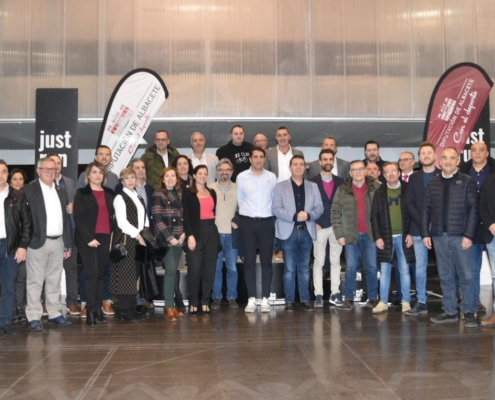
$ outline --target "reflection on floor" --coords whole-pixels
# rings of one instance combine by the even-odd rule
[[[284,313],[283,307],[274,307],[269,314],[246,315],[242,307],[238,310],[229,310],[226,306],[208,316],[186,317],[175,323],[165,322],[161,308],[144,322],[122,323],[111,317],[108,324],[88,329],[80,319],[71,317],[74,325],[65,329],[48,327],[41,333],[30,333],[26,327],[19,328],[20,336],[0,338],[0,399],[193,399],[386,399],[493,399],[495,395],[494,347],[495,330],[478,328],[466,329],[461,322],[447,325],[433,325],[426,316],[410,318],[393,309],[386,314],[372,316],[371,309],[358,307],[350,312],[342,312],[327,303],[324,309],[311,314],[297,309],[294,313]],[[483,287],[482,300],[492,313],[490,287]],[[441,302],[433,298],[429,303],[431,316],[440,310]]]

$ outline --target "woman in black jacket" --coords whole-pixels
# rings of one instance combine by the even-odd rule
[[[197,315],[199,304],[199,293],[201,288],[202,294],[201,302],[203,313],[207,315],[210,313],[209,305],[211,293],[215,275],[216,263],[220,244],[218,231],[215,222],[216,194],[214,190],[210,190],[206,185],[209,171],[205,165],[199,165],[193,169],[193,179],[190,191],[185,191],[183,197],[184,219],[184,227],[187,239],[186,253],[188,269],[188,294],[191,315]]]
[[[112,229],[112,223],[114,216],[114,209],[113,205],[114,195],[113,191],[103,186],[105,182],[107,172],[104,165],[95,161],[87,166],[85,173],[86,187],[77,190],[74,201],[74,217],[76,226],[75,235],[75,242],[86,270],[86,283],[85,287],[87,306],[87,325],[93,327],[98,323],[106,322],[100,306],[103,299],[105,277],[109,261],[110,241]]]

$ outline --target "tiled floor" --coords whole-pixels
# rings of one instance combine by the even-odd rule
[[[298,309],[292,314],[284,313],[283,307],[273,307],[270,314],[246,315],[243,309],[231,310],[225,307],[209,316],[185,317],[175,323],[165,322],[161,309],[145,321],[124,323],[108,317],[109,323],[90,330],[77,318],[70,317],[75,325],[65,328],[46,327],[42,333],[30,333],[26,327],[19,328],[19,337],[0,337],[0,399],[196,399],[415,399],[495,399],[494,345],[495,330],[478,328],[465,330],[462,322],[441,326],[430,323],[428,317],[407,318],[394,309],[383,315],[373,316],[369,308],[358,308],[350,312],[343,312],[326,304],[324,309],[309,314]],[[440,310],[441,302],[432,298],[430,302],[430,315]],[[490,288],[483,287],[482,297],[485,304],[491,304]]]

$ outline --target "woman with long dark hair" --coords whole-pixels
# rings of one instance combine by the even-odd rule
[[[190,314],[197,315],[200,301],[199,297],[200,289],[202,293],[201,302],[203,314],[209,315],[210,311],[209,306],[210,297],[215,275],[216,263],[220,244],[218,231],[215,222],[216,192],[207,187],[208,171],[206,165],[199,165],[193,169],[193,178],[190,191],[184,193],[183,199],[184,213],[184,226],[187,238],[186,254],[188,267],[188,287]]]
[[[114,204],[116,219],[118,227],[114,232],[113,244],[117,243],[124,244],[127,249],[127,256],[113,265],[111,270],[110,289],[111,293],[118,295],[119,305],[119,315],[121,320],[125,321],[142,319],[143,315],[132,309],[132,301],[135,297],[137,292],[137,281],[139,277],[138,269],[135,260],[136,246],[139,245],[145,246],[145,242],[140,233],[144,227],[149,227],[149,222],[145,206],[144,201],[138,194],[135,189],[136,181],[136,175],[134,169],[130,168],[125,168],[120,173],[119,178],[123,185],[123,191],[115,197]]]
[[[153,205],[152,210],[154,231],[156,236],[162,244],[168,247],[167,253],[163,260],[163,264],[165,269],[164,282],[165,316],[168,321],[176,321],[176,318],[184,316],[184,313],[178,310],[174,301],[176,275],[182,251],[182,246],[185,239],[185,235],[183,223],[182,189],[179,181],[178,174],[175,168],[170,167],[163,170],[160,176],[159,186],[153,195]]]
[[[76,226],[75,235],[75,241],[84,266],[86,271],[85,289],[86,297],[87,318],[86,325],[93,328],[98,323],[106,323],[100,304],[103,299],[105,276],[107,271],[109,259],[111,233],[113,229],[112,224],[114,217],[114,194],[112,190],[103,186],[105,182],[107,173],[105,166],[96,161],[89,164],[85,171],[85,177],[86,187],[77,190],[74,201],[74,218]]]
[[[191,161],[188,157],[184,155],[180,155],[173,160],[172,166],[176,169],[178,173],[179,179],[183,192],[190,189],[192,178],[192,173],[193,169]]]

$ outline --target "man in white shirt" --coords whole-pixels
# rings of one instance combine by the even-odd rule
[[[63,266],[63,260],[71,256],[73,239],[71,224],[67,209],[69,203],[67,192],[58,186],[54,182],[57,169],[54,161],[48,157],[39,160],[37,172],[40,178],[22,188],[32,213],[33,233],[27,252],[26,266],[27,274],[27,300],[26,315],[29,322],[29,326],[32,331],[41,331],[42,306],[40,302],[41,291],[45,282],[45,303],[49,314],[48,318],[50,323],[62,326],[72,324],[60,313],[61,277]]]
[[[245,313],[253,313],[256,309],[256,250],[259,249],[260,260],[262,272],[262,293],[261,312],[270,312],[270,307],[267,300],[270,295],[272,276],[272,252],[275,233],[275,228],[272,210],[272,205],[274,190],[277,180],[276,175],[264,169],[266,159],[264,150],[259,147],[253,147],[250,151],[250,168],[237,176],[237,191],[240,219],[239,229],[244,257],[244,268],[248,297],[248,304],[245,309]]]
[[[194,151],[186,156],[191,160],[194,169],[197,165],[206,165],[208,169],[208,175],[207,186],[209,186],[215,182],[216,178],[216,167],[218,163],[218,157],[212,154],[205,151],[206,147],[206,142],[205,138],[203,134],[199,132],[194,132],[191,136],[191,147]]]
[[[289,130],[285,127],[281,126],[276,130],[275,138],[277,145],[266,152],[266,169],[269,171],[274,173],[277,177],[277,183],[291,178],[291,172],[289,168],[290,161],[294,155],[304,156],[302,151],[301,151],[290,146],[291,136]]]

